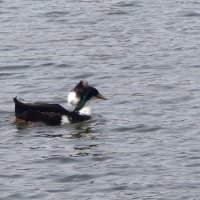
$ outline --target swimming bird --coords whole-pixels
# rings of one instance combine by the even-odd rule
[[[15,105],[15,110],[16,122],[43,122],[48,125],[61,125],[89,120],[91,117],[91,110],[90,103],[93,99],[97,98],[105,100],[107,99],[95,88],[89,85],[88,81],[80,81],[70,92],[68,95],[68,105],[76,107],[73,111],[70,111],[58,104],[42,103],[27,103],[20,99],[17,99],[17,97],[13,98]]]

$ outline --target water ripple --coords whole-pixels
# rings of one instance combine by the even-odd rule
[[[135,126],[125,127],[125,126],[112,129],[113,131],[118,132],[127,132],[131,131],[138,132],[144,132],[142,133],[149,132],[154,132],[158,131],[162,129],[162,127],[158,126],[153,127],[149,127],[143,124],[142,124]]]
[[[182,16],[189,17],[200,17],[200,13],[194,12],[189,12],[185,14]]]
[[[7,200],[38,199],[107,199],[111,200],[120,199],[197,199],[200,195],[198,188],[200,183],[199,168],[199,142],[200,138],[199,129],[200,98],[199,59],[199,32],[200,31],[198,1],[148,1],[114,0],[110,1],[90,0],[30,1],[20,0],[11,2],[0,0],[0,35],[0,82],[1,88],[0,139],[0,197]],[[51,127],[38,123],[31,126],[14,124],[14,105],[12,99],[15,95],[26,100],[51,102],[61,104],[67,108],[66,101],[67,92],[71,90],[80,79],[86,79],[104,94],[109,97],[109,101],[93,101],[93,118],[87,122],[65,126]]]
[[[76,182],[80,182],[90,180],[94,178],[92,175],[86,174],[77,174],[75,175],[67,176],[56,180],[56,182],[61,182],[59,183],[66,182],[72,182],[70,183]]]
[[[69,14],[69,12],[65,11],[54,11],[50,12],[46,12],[44,15],[44,16],[49,17],[54,17],[52,18],[57,17],[64,16]]]

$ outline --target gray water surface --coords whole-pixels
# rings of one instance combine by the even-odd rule
[[[70,199],[74,200],[103,199],[109,200],[138,199],[147,200],[151,199],[192,200],[200,198],[200,76],[200,3],[196,1],[172,0],[167,1],[161,0],[127,0],[123,1],[117,0],[104,1],[94,0],[59,0],[42,0],[0,0],[0,106],[0,200],[23,200],[31,199],[54,200]],[[86,79],[108,97],[109,101],[97,101],[93,103],[93,119],[87,122],[65,126],[50,127],[42,124],[35,124],[26,126],[14,124],[14,106],[12,98],[17,96],[29,101],[47,101],[51,103],[58,103],[67,107],[66,98],[68,93],[80,79]]]

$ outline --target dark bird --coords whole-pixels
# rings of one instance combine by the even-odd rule
[[[107,99],[101,94],[99,92],[97,89],[89,85],[87,81],[80,81],[70,92],[68,96],[68,104],[76,107],[73,111],[69,111],[60,105],[59,104],[39,103],[28,103],[24,102],[16,97],[13,99],[15,103],[15,110],[16,122],[43,122],[48,125],[61,125],[89,120],[91,117],[91,112],[90,103],[93,99],[97,98],[105,100]]]

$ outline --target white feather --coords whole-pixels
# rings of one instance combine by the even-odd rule
[[[62,115],[61,121],[61,125],[69,124],[70,123],[69,119],[66,115]]]
[[[90,106],[86,106],[84,107],[80,110],[79,111],[80,116],[81,115],[85,115],[90,116],[91,114],[91,107]]]
[[[75,92],[73,91],[71,91],[68,95],[68,105],[71,106],[76,106],[80,100],[81,99],[77,97]]]

